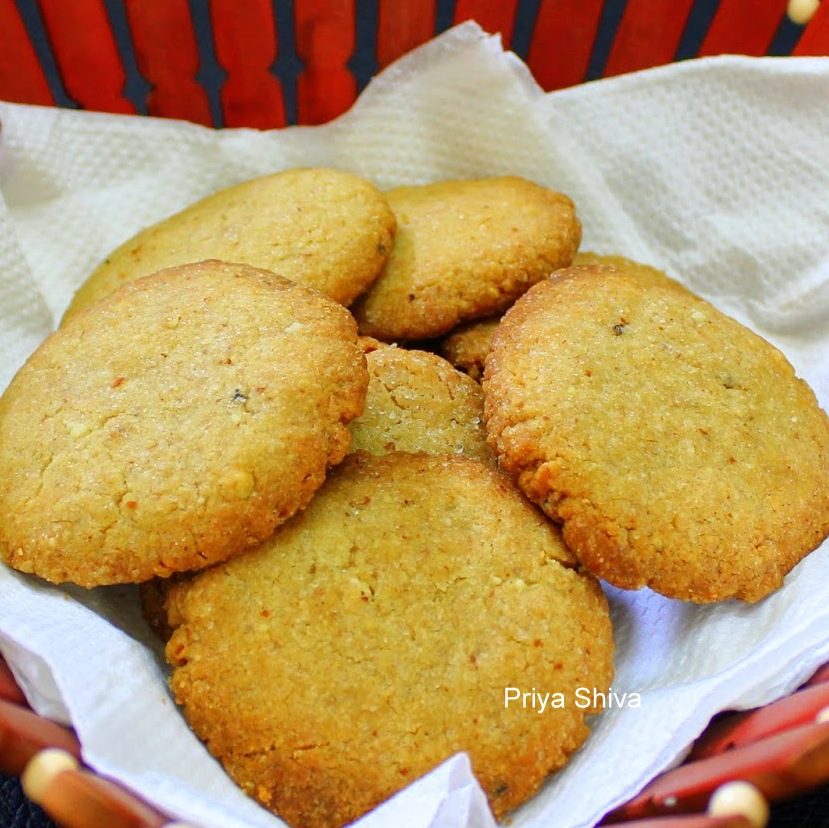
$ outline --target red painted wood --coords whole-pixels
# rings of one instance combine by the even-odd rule
[[[518,0],[457,0],[455,7],[453,22],[457,24],[469,20],[474,20],[488,33],[501,33],[503,45],[508,48],[512,40],[515,16]]]
[[[300,124],[320,124],[335,118],[350,107],[357,95],[356,80],[346,65],[353,53],[356,41],[354,0],[294,0],[296,51],[306,66],[297,79],[297,117]]]
[[[26,707],[0,700],[0,772],[10,775],[19,775],[34,755],[45,748],[56,747],[65,750],[80,760],[80,746],[73,732],[37,715]]]
[[[238,127],[274,128],[286,125],[282,85],[269,69],[277,55],[277,35],[271,0],[245,0],[244,4],[235,0],[209,0],[209,4],[217,61],[228,74],[220,93],[225,127]]]
[[[713,817],[705,814],[659,817],[625,822],[626,828],[753,828],[755,824],[742,815]]]
[[[0,0],[0,99],[12,102],[46,105],[51,105],[55,103],[45,76],[16,6],[14,0]]]
[[[200,66],[195,34],[187,0],[125,0],[125,8],[132,35],[137,64],[141,73],[153,86],[148,98],[148,111],[151,115],[183,119],[207,125],[212,123],[207,96],[204,89],[194,80]]]
[[[26,701],[25,696],[17,685],[11,670],[0,655],[0,699],[11,703],[25,705]]]
[[[68,828],[89,828],[93,826],[105,826],[109,828],[162,828],[170,823],[169,819],[128,791],[111,781],[84,770],[64,770],[47,781],[39,793],[37,802],[55,822]]]
[[[793,51],[793,55],[804,56],[829,56],[829,0],[825,0],[819,7],[814,16],[805,29],[798,43]]]
[[[750,782],[770,801],[777,801],[801,794],[829,780],[829,721],[795,727],[744,746],[684,764],[657,777],[632,799],[606,816],[602,824],[621,822],[661,815],[695,812],[704,809],[713,791],[726,782],[740,780]]]
[[[667,3],[662,0],[629,0],[619,25],[604,73],[609,76],[672,63],[694,0],[673,0]]]
[[[435,0],[379,0],[377,43],[377,60],[382,68],[407,52],[424,43],[434,36],[435,20]]]
[[[527,58],[527,63],[538,83],[547,91],[576,85],[585,79],[602,11],[604,0],[546,0],[540,6]]]
[[[791,728],[812,722],[820,711],[829,708],[829,683],[823,682],[800,690],[763,707],[724,715],[712,721],[694,745],[687,759],[704,758],[751,743]]]
[[[699,55],[734,54],[759,56],[767,53],[777,30],[786,12],[787,0],[766,0],[762,3],[758,3],[754,0],[720,0],[717,10],[699,50]]]
[[[808,687],[823,683],[829,682],[829,662],[817,669],[809,679],[804,683],[803,687]],[[829,15],[827,15],[826,22],[829,23]],[[827,29],[827,33],[829,33],[829,29]]]
[[[41,12],[66,93],[82,108],[99,111],[127,114],[135,112],[135,107],[123,94],[126,75],[105,9],[100,0],[75,0],[71,4],[60,0],[40,0]]]

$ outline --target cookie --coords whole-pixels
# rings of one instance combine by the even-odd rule
[[[660,269],[648,264],[640,262],[618,254],[599,254],[589,251],[580,250],[575,255],[572,262],[572,266],[590,265],[592,264],[607,265],[634,275],[657,281],[665,285],[681,290],[688,290],[683,284]]]
[[[381,276],[352,307],[362,333],[387,341],[419,340],[443,336],[461,323],[501,312],[534,283],[571,262],[581,240],[581,226],[571,199],[527,180],[512,176],[471,180],[455,180],[392,189],[385,194],[397,219],[397,233],[391,254]]]
[[[0,401],[0,555],[7,564],[55,582],[69,581],[85,586],[140,581],[213,564],[265,539],[277,525],[305,505],[324,478],[327,467],[342,460],[349,443],[347,425],[361,410],[367,384],[366,362],[356,340],[356,325],[345,308],[316,292],[263,270],[209,261],[165,270],[132,283],[73,317],[47,339],[18,373]]]
[[[491,348],[492,339],[502,316],[498,315],[484,319],[470,322],[460,326],[440,342],[439,349],[441,354],[453,365],[464,372],[477,382],[482,381],[486,358]]]
[[[480,382],[483,376],[485,361],[490,349],[493,336],[502,315],[492,317],[467,323],[461,326],[440,342],[440,353],[456,367]],[[622,270],[657,280],[680,290],[687,290],[682,284],[655,267],[618,255],[610,255],[598,254],[586,251],[578,251],[573,258],[572,266],[587,264],[608,264]]]
[[[484,376],[485,410],[490,441],[504,468],[513,475],[521,489],[562,526],[564,538],[590,572],[628,590],[648,586],[667,596],[701,603],[733,598],[755,602],[780,586],[786,573],[829,534],[829,422],[811,390],[774,346],[701,299],[646,277],[595,265],[567,269],[533,288],[506,313],[495,336]]]
[[[431,454],[457,453],[494,465],[494,456],[486,441],[486,433],[483,423],[483,394],[479,385],[439,356],[429,352],[386,345],[374,340],[363,339],[369,374],[369,384],[363,413],[351,423],[352,451],[365,450],[377,455],[395,450],[414,453],[423,452]]]
[[[596,581],[578,571],[557,530],[495,470],[467,458],[391,453],[378,457],[358,451],[336,468],[305,511],[278,529],[262,546],[171,588],[167,606],[174,632],[165,650],[173,668],[171,687],[190,725],[243,789],[292,825],[333,828],[349,823],[458,751],[466,751],[496,815],[501,816],[533,794],[549,773],[561,767],[589,734],[583,717],[591,711],[574,703],[579,687],[606,689],[611,679],[613,646],[607,602]],[[567,704],[545,711],[504,702],[506,687],[560,692]]]
[[[298,283],[318,289],[337,302],[347,305],[368,288],[379,274],[391,250],[396,219],[382,194],[372,184],[353,174],[329,169],[302,168],[292,169],[253,179],[220,191],[143,230],[110,254],[78,290],[65,314],[65,318],[116,289],[125,282],[174,265],[210,259],[244,263],[269,270]]]

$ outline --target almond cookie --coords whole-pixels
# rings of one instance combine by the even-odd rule
[[[334,828],[349,823],[458,751],[466,751],[496,815],[501,816],[533,794],[549,773],[561,767],[588,735],[584,710],[574,703],[578,687],[606,689],[611,679],[613,645],[607,604],[598,583],[577,569],[557,530],[495,470],[467,458],[391,453],[379,457],[358,451],[336,468],[305,511],[284,525],[260,547],[170,588],[166,609],[174,632],[165,652],[173,667],[172,689],[191,726],[244,790],[293,826]],[[505,702],[505,687],[561,692],[566,705],[544,711]]]
[[[590,265],[592,264],[607,265],[644,278],[654,280],[680,290],[688,290],[685,286],[676,279],[670,276],[664,271],[651,265],[647,264],[616,254],[599,254],[589,251],[579,251],[574,255],[572,266]]]
[[[347,424],[361,411],[367,384],[366,361],[356,341],[356,325],[345,308],[320,294],[263,270],[211,261],[169,269],[134,282],[75,316],[45,341],[18,373],[0,401],[0,556],[8,565],[55,582],[70,581],[84,586],[139,581],[210,565],[265,539],[277,525],[305,505],[324,478],[328,466],[342,460],[349,443]]]
[[[688,291],[602,265],[566,269],[532,289],[506,313],[495,335],[484,378],[486,423],[494,450],[526,494],[562,525],[564,538],[589,570],[621,588],[648,586],[666,596],[707,603],[733,597],[755,602],[780,586],[786,573],[829,534],[829,421],[810,390],[776,347]]]
[[[369,382],[363,414],[351,423],[352,451],[362,449],[377,455],[394,450],[415,453],[444,454],[458,453],[494,465],[495,459],[486,441],[486,431],[483,424],[483,393],[479,385],[436,354],[413,349],[406,349],[363,338],[369,374]]]
[[[470,180],[455,180],[393,189],[385,193],[398,221],[395,243],[382,275],[353,308],[362,333],[387,341],[427,339],[442,336],[462,322],[499,313],[537,281],[549,275],[553,270],[570,264],[581,240],[581,227],[571,198],[515,176]]]
[[[240,262],[269,270],[298,283],[316,288],[346,306],[369,286],[379,274],[391,249],[396,219],[379,189],[356,175],[329,169],[299,168],[260,177],[219,191],[137,234],[109,255],[78,290],[64,316],[69,316],[98,299],[109,294],[125,282],[170,266],[208,259]]]
[[[501,317],[497,316],[465,323],[440,342],[440,353],[455,366],[480,383],[483,376],[485,361],[491,347],[492,339]],[[687,290],[682,284],[655,267],[635,261],[619,255],[598,254],[586,251],[578,251],[573,259],[572,265],[593,264],[608,264],[624,271],[642,275],[671,285],[677,289]]]

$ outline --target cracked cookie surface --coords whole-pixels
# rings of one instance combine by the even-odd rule
[[[504,317],[496,333],[484,376],[485,412],[491,445],[520,488],[562,526],[564,538],[591,572],[622,588],[650,587],[670,597],[706,603],[734,597],[755,602],[781,585],[787,572],[829,533],[829,421],[811,391],[776,347],[688,291],[600,264],[565,269],[529,291]]]
[[[142,580],[210,565],[266,538],[277,525],[307,503],[330,467],[344,456],[349,442],[347,423],[361,411],[367,380],[364,356],[358,346],[354,321],[343,307],[317,293],[263,270],[211,261],[169,269],[134,282],[71,319],[47,339],[17,374],[0,401],[0,555],[7,564],[55,582],[69,581],[85,586]]]
[[[543,712],[505,704],[505,687],[523,686],[560,691],[571,701],[578,686],[605,690],[611,679],[613,646],[607,602],[596,580],[580,572],[556,529],[498,472],[469,458],[392,453],[379,457],[358,451],[333,470],[306,510],[282,526],[261,546],[170,588],[166,606],[173,632],[166,653],[174,668],[172,688],[191,726],[242,788],[292,825],[333,828],[350,822],[458,751],[465,750],[497,816],[531,796],[548,774],[562,766],[586,737],[585,710],[573,704]]]

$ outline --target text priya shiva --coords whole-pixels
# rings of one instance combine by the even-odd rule
[[[592,687],[578,687],[570,697],[561,692],[547,692],[539,691],[534,688],[528,691],[515,687],[504,687],[504,708],[521,708],[542,713],[549,710],[564,708],[570,705],[583,709],[594,708],[598,711],[605,709],[626,707],[641,708],[641,697],[639,693],[615,691],[612,687],[604,692]]]

